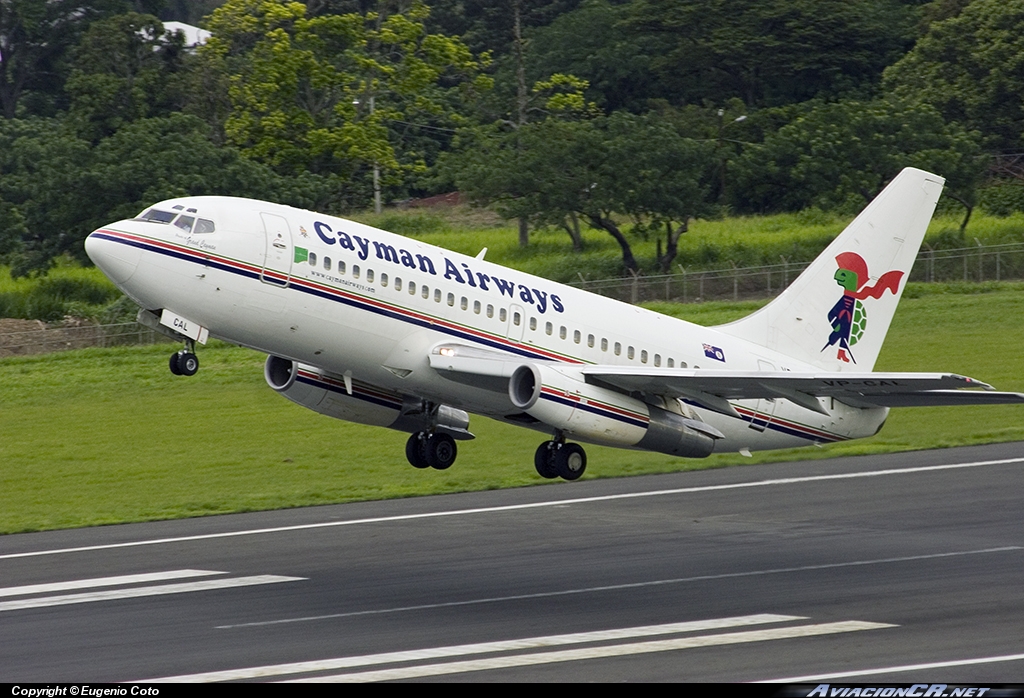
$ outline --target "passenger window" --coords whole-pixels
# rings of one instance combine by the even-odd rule
[[[442,297],[442,293],[441,289],[437,288],[434,293],[434,301],[437,303],[441,303]],[[452,299],[452,305],[454,301],[454,294],[449,294]]]
[[[669,368],[673,368],[674,366],[674,359],[672,358],[668,358],[667,361],[667,367]]]
[[[499,320],[502,322],[506,322],[507,318],[507,309],[505,308],[501,308],[499,312]]]
[[[428,286],[424,284],[422,287],[421,295],[423,299],[429,299],[430,292]]]
[[[661,355],[656,353],[654,356],[654,366],[656,367],[660,367],[661,365]]]
[[[559,338],[563,340],[566,339],[567,335],[567,330],[565,326],[560,326],[559,333]]]
[[[206,219],[199,218],[196,223],[193,232],[197,234],[211,233],[215,232],[215,225],[213,221]]]
[[[601,341],[601,351],[603,352],[607,352],[608,348],[608,342],[607,338],[602,338]]]
[[[337,266],[337,270],[339,274],[344,275],[346,270],[346,265],[344,261],[339,261]]]
[[[410,282],[408,286],[408,293],[411,295],[415,295],[416,291],[416,285],[414,282]]]
[[[588,337],[587,343],[588,347],[593,348],[595,345],[595,337],[593,334],[589,334]]]
[[[460,302],[460,308],[464,311],[468,309],[468,299],[465,297],[461,297]]]
[[[494,309],[493,305],[489,304],[488,303],[486,310],[486,316],[489,318],[493,318],[494,310]]]
[[[621,343],[617,342],[614,345],[614,354],[617,356],[621,355]]]
[[[513,324],[518,327],[521,323],[521,316],[520,312],[516,311],[513,314]]]
[[[455,295],[452,293],[448,293],[447,296],[447,305],[451,307],[454,306],[455,302]]]
[[[551,322],[547,322],[545,326],[545,333],[548,335],[552,335],[553,331],[553,325]]]
[[[387,287],[389,282],[388,276],[386,273],[382,273],[380,279],[380,283],[382,287]]]
[[[633,346],[629,346],[627,350],[627,357],[629,360],[633,360],[635,355],[634,347]]]
[[[579,344],[581,341],[581,333],[578,329],[574,331],[573,339],[574,343]]]
[[[646,364],[648,360],[648,354],[647,350],[642,350],[641,353],[641,363],[642,363]]]
[[[396,291],[401,291],[402,289],[403,283],[401,278],[400,277],[396,277],[394,287]]]
[[[175,220],[174,225],[179,228],[186,232],[191,232],[192,226],[194,222],[195,218],[191,216],[182,215]]]
[[[317,257],[316,253],[309,253],[308,258],[308,262],[310,266],[315,267],[317,264]]]
[[[531,317],[530,320],[530,330],[532,331],[536,331],[537,327],[537,320],[535,317]]]
[[[323,262],[323,268],[328,271],[331,270],[332,262],[330,257],[324,257]]]
[[[481,312],[481,305],[480,301],[474,301],[474,313],[476,314],[480,314]]]
[[[368,269],[366,273],[366,281],[371,284],[374,280],[374,272],[372,269]]]
[[[687,367],[687,363],[684,361],[680,361],[679,363],[679,367],[682,369],[686,369]]]
[[[360,269],[359,265],[353,265],[352,272],[352,276],[356,279],[360,278]]]

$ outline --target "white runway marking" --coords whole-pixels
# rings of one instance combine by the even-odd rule
[[[990,657],[895,666],[808,676],[766,680],[755,682],[759,683],[797,683],[886,674],[895,673],[902,673],[912,671],[975,665],[1024,660],[1024,654],[1016,654]]]
[[[774,486],[897,475],[907,475],[1024,462],[1024,457],[1017,458],[949,464],[826,475],[786,478],[748,482],[619,494],[447,511],[438,511],[350,520],[325,522],[176,537],[5,554],[0,555],[0,560],[105,550],[216,539],[379,523],[495,513],[609,501]]]
[[[730,633],[556,651],[514,655],[500,657],[352,673],[293,680],[296,683],[359,683],[419,678],[477,671],[633,655],[735,644],[807,637],[895,627],[889,624],[854,621]]]
[[[1023,550],[1019,545],[996,548],[846,562],[706,575],[628,583],[496,597],[445,602],[403,607],[357,611],[216,626],[215,629],[230,629],[315,621],[360,616],[427,610],[441,608],[505,602],[610,591],[737,578],[841,568],[926,560],[972,555]]]
[[[657,625],[534,637],[530,638],[449,646],[283,664],[151,679],[146,682],[215,682],[265,678],[399,662],[418,661],[498,652],[517,651],[557,646],[710,630],[761,624],[779,623],[807,619],[803,617],[771,614],[752,615]]]
[[[75,580],[63,582],[39,584],[0,588],[0,597],[15,596],[109,586],[114,586],[184,578],[225,574],[224,572],[186,569],[155,573],[150,573]]]
[[[254,576],[150,586],[43,597],[36,597],[10,601],[0,602],[0,612],[111,600],[135,598],[221,589],[303,580],[306,578],[269,575]]]

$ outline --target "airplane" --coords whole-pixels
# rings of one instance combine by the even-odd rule
[[[577,441],[700,459],[714,453],[786,448],[868,437],[880,431],[891,407],[1023,403],[1024,393],[998,392],[983,382],[951,373],[877,373],[873,368],[942,189],[943,178],[911,167],[902,171],[783,293],[749,317],[716,327],[704,327],[490,263],[481,254],[470,257],[344,219],[261,201],[219,196],[180,197],[156,203],[136,216],[94,230],[84,243],[90,259],[141,308],[137,320],[184,343],[168,362],[172,374],[191,376],[199,370],[195,347],[213,337],[268,354],[264,374],[270,387],[293,402],[326,416],[410,433],[405,456],[414,467],[444,470],[456,461],[457,441],[471,439],[469,412],[547,433],[533,460],[541,478],[577,480],[587,468],[586,452]]]

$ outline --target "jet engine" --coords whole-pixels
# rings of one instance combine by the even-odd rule
[[[333,374],[316,367],[275,356],[268,356],[265,366],[265,379],[270,387],[291,401],[314,411],[334,418],[368,425],[385,427],[408,433],[425,432],[442,432],[459,441],[475,438],[468,430],[469,416],[466,412],[444,405],[436,405],[420,399],[387,390],[354,380],[350,376]]]
[[[616,391],[587,383],[582,373],[568,365],[522,364],[514,370],[509,381],[509,397],[514,405],[536,419],[577,438],[594,443],[619,447],[631,447],[684,457],[701,458],[711,454],[716,440],[725,436],[712,426],[684,415],[678,402],[663,402],[667,409]]]

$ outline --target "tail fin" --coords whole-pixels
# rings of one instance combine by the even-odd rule
[[[871,371],[875,363],[944,184],[944,178],[917,169],[905,168],[782,294],[762,309],[743,319],[715,328],[725,333],[780,352],[830,371]]]

